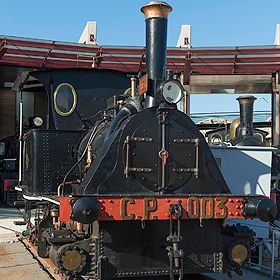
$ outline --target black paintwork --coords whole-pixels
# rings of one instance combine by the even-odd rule
[[[165,80],[166,73],[165,68],[166,70],[166,56],[167,34],[167,18],[150,18],[146,20],[146,54],[147,74],[149,78],[149,86],[148,84],[149,90],[147,94],[154,95],[158,85]]]
[[[106,107],[106,102],[101,97],[103,93],[107,98],[114,94],[120,95],[127,79],[120,73],[101,71],[86,72],[85,78],[78,70],[62,72],[55,70],[51,71],[33,73],[44,85],[49,96],[50,128],[56,129],[32,129],[25,135],[24,176],[23,182],[25,194],[37,196],[41,195],[48,196],[56,194],[58,187],[66,177],[66,184],[63,190],[67,189],[67,193],[78,196],[127,195],[156,196],[172,195],[183,196],[189,194],[199,195],[204,194],[227,194],[229,190],[203,136],[188,116],[177,110],[175,106],[162,103],[159,108],[157,102],[151,102],[151,107],[146,108],[141,97],[128,98],[115,117],[111,119],[107,117],[94,123],[91,128],[85,129],[79,117],[74,114],[68,117],[61,117],[54,112],[51,92],[60,82],[69,82],[76,88],[78,97],[77,109],[80,116],[89,117]],[[166,249],[170,244],[166,239],[170,231],[169,221],[152,221],[92,222],[85,233],[77,232],[70,233],[68,228],[56,229],[51,227],[50,206],[38,228],[38,246],[41,257],[48,256],[63,270],[59,261],[67,251],[82,248],[86,263],[82,263],[80,269],[69,274],[81,274],[94,275],[95,279],[107,279],[111,277],[128,277],[135,276],[168,275],[170,267]],[[234,265],[228,263],[224,246],[224,238],[230,241],[234,237],[226,237],[222,230],[222,220],[183,220],[181,224],[181,235],[182,239],[179,243],[180,249],[184,251],[184,273],[222,271]],[[72,214],[74,219],[79,221],[85,217],[84,223],[91,222],[83,213],[90,208],[81,198],[80,203],[75,202]],[[91,146],[93,151],[92,163],[83,177],[85,158],[80,158],[91,135],[94,135]],[[131,172],[124,174],[128,163],[132,167],[153,170],[150,172]],[[162,167],[163,162],[160,153],[163,147],[163,138],[168,155],[164,171]],[[82,83],[90,77],[96,82],[91,90],[89,84],[84,92]],[[199,172],[177,172],[176,170],[196,167],[197,154]],[[96,85],[106,85],[109,77],[117,79],[112,82],[111,89],[97,87]],[[131,141],[128,152],[126,142],[128,136],[133,139],[152,139],[148,141]],[[196,153],[194,138],[198,144],[198,153]],[[190,138],[190,144],[183,141]],[[162,182],[164,173],[165,183]],[[82,179],[80,184],[77,179]]]
[[[103,264],[104,268],[103,278],[115,277],[116,273],[128,276],[132,273],[150,271],[151,274],[169,274],[169,262],[167,255],[166,248],[168,245],[166,238],[169,228],[169,221],[146,221],[143,228],[140,221],[124,222],[113,223],[107,222],[102,224],[102,242],[100,246],[107,258]],[[216,261],[216,253],[223,250],[223,237],[220,233],[221,221],[205,220],[201,229],[199,220],[187,221],[182,223],[182,233],[183,241],[181,247],[185,251],[184,264],[185,272],[190,273],[213,272],[213,265]],[[163,273],[159,272],[166,271]]]
[[[84,124],[79,118],[87,118],[96,114],[100,110],[106,108],[108,98],[115,95],[117,96],[121,94],[130,86],[129,79],[126,74],[118,71],[108,70],[84,69],[59,69],[57,70],[34,71],[30,73],[31,76],[39,80],[43,85],[48,94],[49,106],[49,128],[56,129],[84,129]],[[77,95],[77,106],[75,112],[69,116],[65,117],[58,115],[54,109],[54,99],[53,94],[55,90],[60,83],[70,83],[75,88]],[[100,117],[91,118],[92,123]]]
[[[81,138],[86,132],[82,130],[48,130],[32,129],[25,136],[24,163],[24,175],[23,179],[24,193],[31,196],[42,195],[52,195],[57,194],[58,185],[61,184],[66,173],[76,162],[76,155],[75,153],[77,146]],[[81,176],[76,168],[68,180],[75,180]]]
[[[81,184],[77,189],[78,194],[96,195],[113,194],[128,194],[133,195],[152,194],[159,193],[160,180],[161,174],[161,160],[158,153],[161,149],[161,134],[159,117],[156,108],[149,108],[138,113],[128,118],[119,129],[110,134],[98,152],[87,174]],[[167,116],[166,124],[168,133],[166,139],[169,156],[167,162],[168,169],[167,188],[163,193],[170,194],[184,194],[197,193],[202,194],[225,193],[229,193],[229,191],[210,150],[203,137],[189,117],[177,110],[169,110]],[[127,179],[124,174],[125,164],[125,140],[128,135],[135,137],[141,137],[152,138],[152,142],[137,142],[130,148],[130,165],[137,168],[150,168],[154,170],[152,173],[131,173]],[[172,169],[185,168],[190,168],[195,166],[195,151],[194,144],[174,143],[174,139],[181,139],[180,138],[199,139],[199,175],[197,179],[192,173],[176,173]]]
[[[106,107],[108,98],[116,95],[121,95],[125,89],[129,87],[129,80],[125,74],[121,72],[109,70],[81,69],[64,69],[62,70],[56,70],[34,71],[30,73],[31,77],[35,78],[43,85],[48,96],[48,126],[48,130],[36,129],[30,130],[25,137],[24,176],[23,181],[24,191],[29,195],[56,194],[58,185],[61,183],[67,171],[73,166],[76,161],[77,152],[79,143],[85,132],[84,128],[93,126],[96,120],[100,119],[100,114],[93,118],[89,118],[98,112]],[[75,88],[77,95],[77,106],[75,111],[69,116],[60,116],[55,112],[54,107],[53,95],[56,88],[60,83],[69,83]],[[75,171],[69,179],[76,179],[81,176]],[[88,119],[90,121],[81,121],[81,118]]]

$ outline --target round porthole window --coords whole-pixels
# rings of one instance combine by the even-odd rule
[[[58,85],[54,93],[54,107],[56,112],[61,116],[68,116],[72,114],[76,107],[77,103],[77,95],[75,90],[73,86],[67,83],[60,83],[62,84]]]

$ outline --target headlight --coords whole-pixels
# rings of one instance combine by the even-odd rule
[[[161,85],[161,90],[164,100],[169,103],[174,104],[178,103],[182,98],[183,96],[183,88],[179,82],[175,80],[168,80]]]
[[[33,123],[36,127],[40,127],[43,123],[43,122],[42,118],[38,117],[36,117],[33,119]]]

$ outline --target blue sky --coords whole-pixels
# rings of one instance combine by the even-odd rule
[[[0,34],[9,35],[76,42],[87,20],[97,20],[98,28],[97,40],[101,44],[124,45],[144,45],[144,22],[140,7],[148,1],[138,0],[84,0],[80,1],[68,0],[50,0],[46,1],[24,0],[1,0]],[[192,46],[202,46],[247,45],[263,45],[273,44],[274,40],[275,25],[280,22],[279,12],[280,8],[280,1],[272,0],[171,0],[167,2],[173,7],[173,11],[170,15],[169,22],[168,45],[175,47],[180,30],[181,24],[192,24]]]
[[[143,14],[139,11],[142,5],[149,1],[137,0],[84,0],[80,1],[68,0],[50,0],[46,1],[24,0],[1,0],[0,34],[62,41],[77,42],[86,22],[90,20],[97,21],[97,43],[105,45],[145,45],[145,28]],[[280,23],[280,1],[272,0],[172,0],[167,2],[174,8],[169,18],[168,39],[168,46],[176,46],[181,24],[192,24],[192,46],[227,46],[250,45],[269,45],[274,43],[275,24]],[[234,104],[236,96],[229,97],[215,96],[211,105],[199,102],[197,97],[192,98],[193,103],[191,107],[197,111],[229,111],[239,108]],[[262,99],[256,101],[256,110],[269,110],[271,106]],[[265,98],[270,102],[270,95]]]

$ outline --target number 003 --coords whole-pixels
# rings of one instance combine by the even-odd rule
[[[227,218],[228,212],[227,205],[226,207],[227,198],[225,197],[220,197],[215,199],[211,197],[204,197],[200,199],[197,197],[190,197],[188,200],[188,205],[187,210],[189,218],[194,219],[201,218],[206,219],[210,219],[216,217],[222,219]]]

